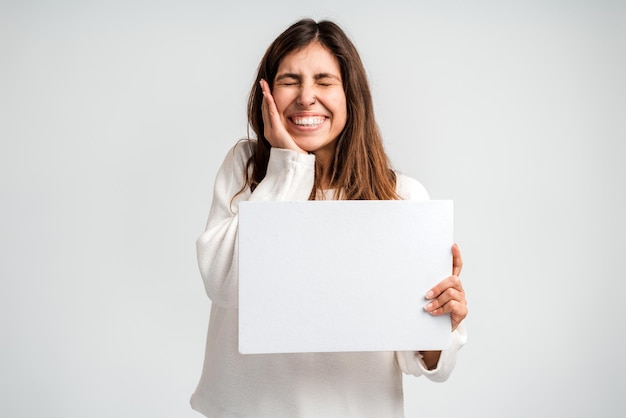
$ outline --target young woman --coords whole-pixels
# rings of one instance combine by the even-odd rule
[[[428,199],[427,193],[420,183],[391,169],[375,122],[372,101],[364,68],[355,47],[343,31],[333,22],[306,19],[293,24],[270,45],[259,66],[257,78],[248,99],[248,119],[257,139],[242,140],[228,153],[215,181],[214,194],[206,230],[197,241],[199,267],[212,304],[203,374],[190,402],[194,409],[209,417],[403,417],[402,372],[441,381],[446,379],[454,367],[457,350],[466,342],[462,321],[467,313],[465,295],[459,278],[462,262],[458,247],[454,244],[452,274],[427,293],[425,309],[433,315],[450,314],[453,344],[444,352],[373,352],[240,355],[237,346],[238,261],[237,256],[238,203],[247,200],[368,199]]]

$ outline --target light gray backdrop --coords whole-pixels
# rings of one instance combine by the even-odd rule
[[[187,405],[201,370],[209,306],[195,262],[195,240],[204,228],[215,173],[228,148],[246,134],[245,101],[258,62],[271,40],[298,17],[331,18],[341,24],[357,44],[371,79],[378,120],[395,167],[421,180],[435,199],[455,199],[455,235],[465,258],[463,277],[469,300],[469,343],[460,353],[458,366],[450,380],[442,385],[415,378],[405,379],[407,416],[605,417],[625,415],[622,399],[626,371],[623,316],[624,280],[624,166],[626,131],[626,9],[623,2],[595,1],[436,2],[362,1],[347,4],[319,0],[312,5],[290,1],[17,1],[1,0],[0,5],[0,399],[0,417],[198,417]]]

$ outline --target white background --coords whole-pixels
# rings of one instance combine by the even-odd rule
[[[195,263],[195,240],[205,227],[214,176],[228,148],[246,134],[245,102],[259,60],[269,43],[292,22],[304,16],[336,19],[356,43],[370,76],[378,120],[394,167],[421,180],[433,198],[455,200],[455,235],[465,258],[463,277],[469,300],[469,341],[451,378],[444,384],[406,377],[406,416],[613,417],[625,415],[622,399],[626,370],[623,315],[624,279],[624,166],[626,131],[626,7],[617,1],[442,1],[435,6],[416,1],[304,2],[168,1],[36,1],[0,0],[0,417],[199,417],[187,404],[201,371],[209,307]]]

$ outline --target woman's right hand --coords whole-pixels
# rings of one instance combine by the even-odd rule
[[[261,108],[264,126],[264,135],[272,147],[294,150],[303,153],[307,153],[299,147],[286,129],[277,108],[270,90],[269,85],[266,80],[261,79],[260,84],[263,95],[263,99]]]

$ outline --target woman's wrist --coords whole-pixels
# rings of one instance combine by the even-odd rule
[[[432,370],[436,369],[441,355],[441,351],[418,351],[424,364],[428,370]]]

